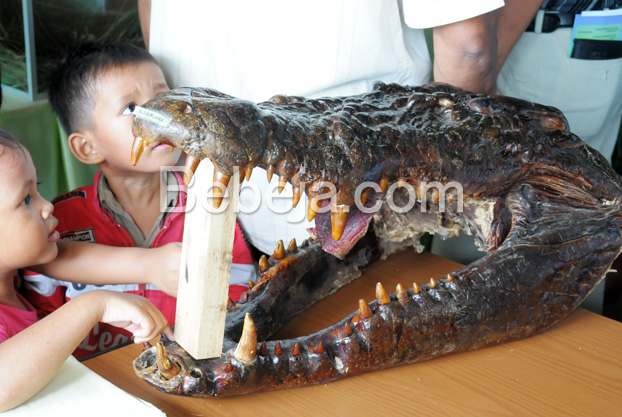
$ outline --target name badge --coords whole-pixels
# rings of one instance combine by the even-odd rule
[[[172,117],[167,115],[156,112],[139,106],[135,106],[135,108],[132,114],[136,117],[148,120],[152,122],[161,126],[168,126],[172,120]]]

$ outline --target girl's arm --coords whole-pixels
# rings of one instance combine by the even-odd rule
[[[100,321],[123,328],[133,333],[135,343],[141,343],[153,339],[162,331],[172,338],[172,333],[163,315],[147,299],[129,294],[98,290],[80,295],[40,321],[0,344],[0,357],[2,361],[2,378],[0,378],[0,412],[16,407],[38,392],[54,375],[95,324]]]

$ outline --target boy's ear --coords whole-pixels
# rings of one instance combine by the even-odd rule
[[[95,165],[104,161],[105,159],[99,152],[96,146],[93,146],[92,138],[89,133],[75,132],[68,135],[68,145],[71,151],[80,162],[90,165]]]

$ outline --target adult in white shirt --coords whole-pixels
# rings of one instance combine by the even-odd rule
[[[138,0],[142,27],[149,50],[160,64],[171,87],[209,87],[237,97],[259,102],[278,94],[297,95],[308,97],[352,95],[370,91],[375,81],[419,85],[430,81],[432,66],[423,28],[434,27],[434,78],[472,91],[489,93],[494,91],[499,57],[505,57],[532,17],[520,19],[521,12],[507,10],[519,0],[509,0],[503,10],[504,0],[482,0],[471,2],[460,0],[319,0],[312,1],[257,0]],[[305,229],[313,225],[306,220],[307,201],[302,199],[294,210],[291,206],[291,185],[276,198],[277,176],[268,184],[264,170],[254,169],[251,179],[264,198],[256,211],[244,213],[256,207],[257,193],[242,189],[238,217],[252,244],[263,252],[271,253],[279,238],[287,242],[294,236],[299,242],[309,236]],[[497,45],[497,25],[517,26],[509,36],[501,36]],[[524,2],[513,9],[526,10]]]
[[[573,31],[571,27],[561,27],[547,33],[543,31],[544,16],[548,12],[541,8],[538,12],[533,31],[524,33],[509,56],[506,64],[500,71],[498,82],[500,93],[552,106],[560,109],[568,119],[570,130],[599,152],[611,163],[619,132],[622,113],[622,58],[610,59],[581,59],[569,57],[568,53]]]

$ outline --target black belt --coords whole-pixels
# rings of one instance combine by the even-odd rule
[[[573,26],[575,14],[569,13],[561,13],[557,11],[545,11],[543,20],[542,24],[542,28],[541,32],[545,33],[549,33],[554,31],[559,28],[569,28]],[[536,18],[534,18],[529,25],[525,31],[534,32],[536,22]]]

